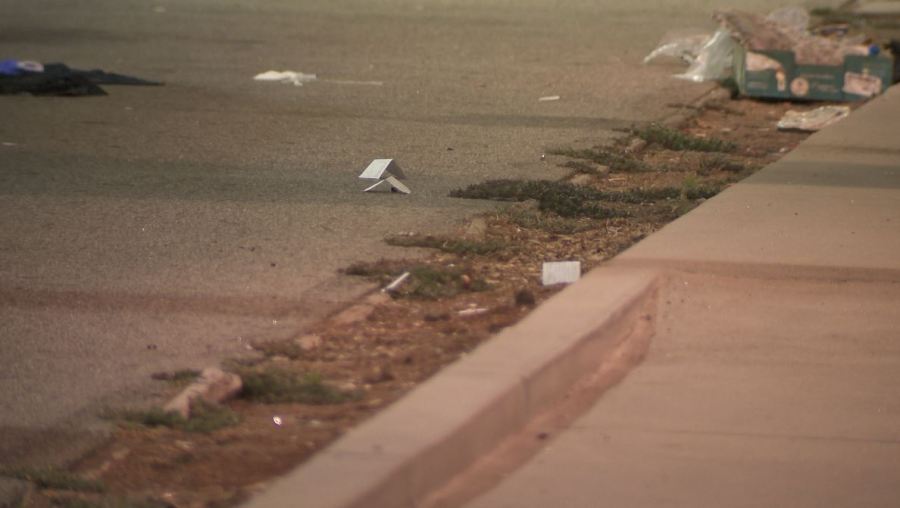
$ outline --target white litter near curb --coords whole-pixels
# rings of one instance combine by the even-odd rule
[[[405,272],[397,278],[389,284],[389,285],[382,289],[382,292],[390,292],[394,291],[404,282],[410,277],[410,272]]]
[[[297,86],[301,86],[305,83],[317,80],[317,76],[314,74],[307,74],[302,72],[292,71],[277,71],[272,70],[255,75],[253,80],[285,83],[289,83]]]
[[[783,130],[817,131],[835,123],[846,117],[850,114],[850,108],[847,106],[824,106],[805,112],[801,112],[790,110],[786,112],[777,125],[778,129]]]
[[[537,100],[540,102],[558,101],[561,97],[559,95],[556,95],[552,96],[547,96],[541,97]]]
[[[360,179],[369,180],[378,180],[377,182],[364,190],[364,192],[368,192],[376,188],[385,183],[387,183],[392,191],[397,191],[406,194],[411,194],[410,189],[398,180],[407,178],[397,163],[392,159],[374,159],[359,176]]]
[[[575,282],[580,278],[581,272],[581,266],[580,261],[566,261],[564,262],[547,262],[543,263],[542,274],[542,285],[547,286],[557,284],[566,284]]]

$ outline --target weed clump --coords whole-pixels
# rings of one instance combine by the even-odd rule
[[[505,247],[504,243],[497,240],[476,241],[472,240],[439,236],[425,235],[395,235],[385,239],[386,243],[393,246],[431,248],[450,253],[461,255],[484,255],[494,253],[501,250]]]
[[[139,411],[123,411],[118,414],[119,418],[126,422],[146,427],[164,427],[181,430],[188,432],[208,433],[240,423],[240,416],[225,406],[210,403],[200,400],[194,400],[191,405],[191,418],[185,418],[176,412],[157,408]]]
[[[47,489],[80,492],[100,493],[106,490],[105,485],[99,481],[86,479],[74,474],[54,468],[1,468],[0,476],[6,476],[33,483],[37,488],[43,490]]]
[[[371,263],[359,263],[345,269],[343,273],[371,278],[381,284],[386,284],[392,281],[405,272],[409,272],[411,276],[395,291],[391,292],[391,296],[432,300],[447,297],[451,297],[466,291],[483,291],[489,289],[489,285],[483,280],[467,276],[464,270],[458,267],[444,267],[412,262],[396,263],[385,261]],[[410,241],[409,246],[421,246],[415,241]],[[280,353],[290,357],[290,354]]]
[[[715,138],[701,138],[684,133],[678,130],[655,124],[651,124],[639,129],[632,129],[632,133],[649,143],[653,143],[670,150],[685,150],[705,152],[721,152],[725,153],[734,151],[737,147],[734,143]]]
[[[553,155],[560,155],[569,157],[575,159],[589,160],[609,167],[610,171],[619,172],[642,172],[653,171],[652,167],[638,159],[633,157],[618,154],[611,151],[599,148],[585,149],[561,148],[554,148],[547,151]]]
[[[710,198],[722,191],[722,184],[712,183],[700,183],[696,177],[689,176],[685,178],[682,184],[682,194],[684,198],[689,200],[706,199]]]
[[[484,199],[504,201],[517,201],[536,200],[541,211],[554,213],[560,217],[571,218],[585,217],[597,219],[611,218],[628,216],[627,212],[601,206],[599,202],[604,199],[604,193],[587,187],[574,185],[568,182],[540,180],[491,180],[478,184],[474,184],[462,189],[452,190],[449,196],[472,199]]]
[[[318,373],[310,373],[299,375],[282,370],[272,369],[271,370],[246,372],[242,373],[243,386],[241,398],[264,403],[298,403],[315,405],[338,404],[357,398],[356,394],[343,392],[325,383]]]

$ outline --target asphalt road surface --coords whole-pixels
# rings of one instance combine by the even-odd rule
[[[732,5],[762,13],[780,2],[475,0],[1,0],[0,5],[0,57],[64,62],[75,68],[105,70],[166,82],[162,87],[107,87],[108,96],[83,98],[0,96],[0,465],[64,460],[85,447],[104,425],[96,416],[104,408],[145,403],[157,395],[151,372],[208,365],[245,352],[249,339],[293,336],[307,323],[368,288],[338,276],[335,270],[361,259],[411,255],[383,244],[384,235],[401,231],[442,231],[489,205],[446,197],[450,189],[491,178],[555,178],[564,173],[541,156],[546,147],[593,144],[609,137],[613,129],[667,114],[665,104],[698,98],[709,87],[671,79],[679,64],[641,66],[641,60],[670,29],[712,29],[711,10]],[[409,176],[410,196],[364,193],[357,175],[374,158],[396,158]],[[253,81],[258,72],[285,69],[317,74],[319,79],[301,86]],[[538,97],[560,95],[559,101],[539,102]]]

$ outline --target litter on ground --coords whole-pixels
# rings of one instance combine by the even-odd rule
[[[412,193],[409,188],[398,180],[407,178],[399,166],[393,159],[374,159],[359,176],[360,179],[369,180],[377,180],[376,183],[364,189],[364,193],[374,190],[383,184],[387,183],[389,189],[393,192],[400,192],[406,194]]]
[[[643,60],[647,63],[664,56],[680,58],[690,64],[688,70],[674,77],[698,82],[733,78],[739,92],[745,96],[784,99],[843,101],[867,99],[882,92],[895,81],[893,45],[875,42],[865,34],[852,32],[846,27],[822,26],[810,27],[811,16],[804,8],[793,6],[778,9],[765,16],[734,10],[717,12],[713,16],[720,25],[719,30],[704,39],[695,35],[672,40],[667,38]]]
[[[850,114],[850,108],[847,106],[823,106],[807,112],[801,112],[790,110],[785,113],[777,125],[778,129],[783,130],[817,131],[835,123],[846,117]]]
[[[159,86],[163,83],[97,70],[83,70],[73,69],[62,63],[53,63],[43,64],[33,61],[3,60],[0,64],[0,94],[29,94],[37,96],[99,96],[108,94],[100,85],[130,85]]]
[[[575,282],[580,278],[581,272],[581,265],[580,261],[566,261],[562,262],[544,262],[542,268],[542,285],[547,286],[558,284],[566,284]]]
[[[302,72],[286,70],[284,71],[279,71],[271,70],[256,75],[253,80],[261,81],[276,82],[288,84],[292,84],[296,86],[301,86],[306,83],[318,80],[316,74],[307,74]]]

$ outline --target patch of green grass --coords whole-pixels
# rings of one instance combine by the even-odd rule
[[[176,412],[166,411],[161,408],[154,408],[139,411],[129,410],[119,412],[118,417],[123,421],[146,427],[165,427],[182,430],[187,432],[208,433],[240,423],[240,417],[226,406],[208,403],[200,400],[196,400],[192,402],[190,418],[185,418]]]
[[[635,204],[639,204],[674,199],[681,195],[681,190],[675,187],[658,187],[642,188],[638,187],[620,191],[606,191],[601,193],[602,199],[612,202],[621,202]]]
[[[691,175],[684,179],[682,185],[682,194],[684,198],[690,200],[707,199],[716,195],[722,190],[722,186],[720,184],[713,182],[702,182],[696,177]]]
[[[385,238],[386,243],[393,246],[430,248],[437,249],[444,252],[460,255],[484,255],[494,253],[501,250],[506,247],[506,243],[496,240],[490,240],[478,241],[466,239],[441,236],[423,235],[396,235]]]
[[[653,143],[670,150],[686,150],[706,152],[730,152],[736,150],[736,144],[716,138],[701,138],[687,134],[675,129],[655,124],[651,124],[642,128],[632,130],[633,134],[643,139],[649,143]]]
[[[581,218],[577,219],[561,217],[557,215],[553,214],[542,213],[537,210],[511,207],[497,213],[503,217],[507,220],[523,228],[540,230],[555,234],[562,234],[567,235],[598,228],[602,224],[590,219]]]
[[[77,492],[102,493],[107,489],[101,481],[86,479],[78,475],[65,471],[53,468],[1,468],[0,476],[6,476],[30,482],[40,489],[63,490]]]
[[[226,406],[217,404],[205,403],[201,401],[192,402],[190,418],[183,424],[182,429],[189,432],[208,433],[224,428],[236,425],[242,420],[239,415]]]
[[[304,356],[304,352],[300,345],[292,341],[286,340],[272,340],[270,341],[259,342],[253,344],[253,349],[260,351],[268,357],[279,356],[283,356],[293,360],[299,359]]]
[[[569,157],[575,159],[589,160],[609,167],[610,171],[617,172],[641,172],[652,171],[653,168],[639,159],[625,155],[621,155],[609,150],[600,148],[584,149],[562,148],[551,148],[547,152],[554,155],[560,155]]]
[[[540,211],[555,213],[561,217],[572,218],[586,217],[598,219],[628,216],[627,212],[602,206],[603,193],[591,188],[560,181],[534,180],[493,180],[452,191],[449,196],[472,199],[485,199],[505,201],[516,201],[537,200]]]
[[[251,371],[240,373],[243,381],[242,397],[249,400],[265,403],[297,403],[317,405],[337,404],[356,399],[357,395],[341,391],[325,383],[318,373],[309,373],[301,375],[278,369],[270,369],[265,371]]]
[[[375,280],[381,284],[386,284],[392,281],[405,272],[409,272],[410,276],[397,290],[391,293],[393,297],[404,297],[424,299],[435,299],[454,296],[460,293],[468,291],[481,291],[490,288],[483,280],[475,279],[469,279],[468,284],[463,283],[464,270],[457,268],[443,267],[411,262],[397,263],[384,261],[373,263],[364,263],[354,267],[352,273],[360,276],[364,276]],[[344,273],[351,273],[348,269]]]
[[[595,175],[599,174],[598,168],[590,164],[574,160],[570,160],[563,164],[562,166],[573,170],[573,174],[582,174]]]

